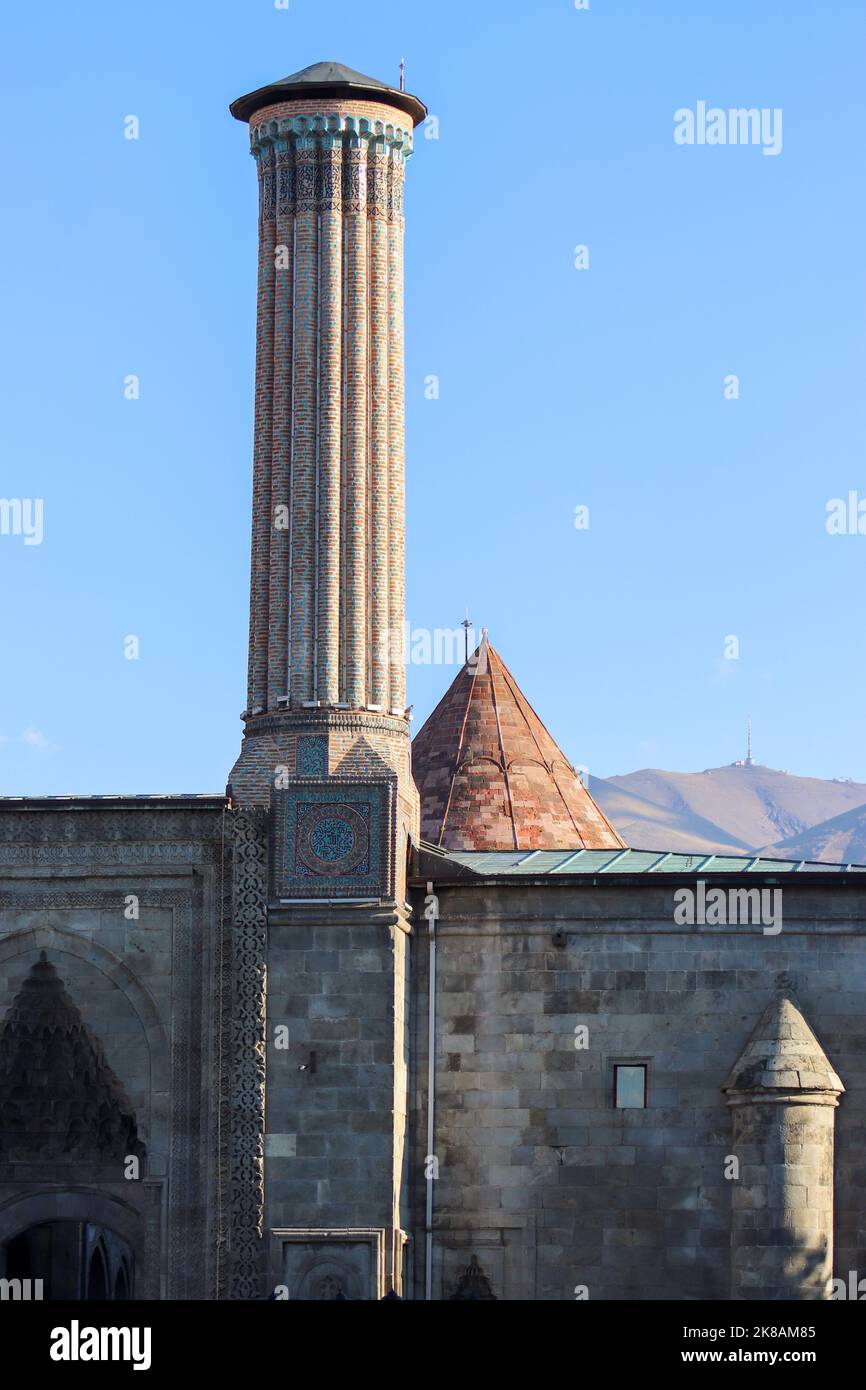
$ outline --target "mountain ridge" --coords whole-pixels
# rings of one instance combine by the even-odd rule
[[[590,778],[590,793],[632,848],[732,854],[771,854],[783,858],[811,859],[820,862],[866,862],[866,784],[799,776],[748,761],[694,773],[669,772],[654,767],[608,778]]]

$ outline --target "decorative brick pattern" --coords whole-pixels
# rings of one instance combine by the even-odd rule
[[[251,634],[249,664],[249,709],[264,708],[267,696],[267,654],[269,611],[269,571],[271,532],[271,464],[274,396],[274,364],[275,226],[272,215],[273,197],[273,150],[269,149],[259,163],[260,236],[259,243],[255,394],[255,437],[253,464],[253,558],[251,577]]]
[[[245,740],[230,781],[236,804],[268,806],[273,785],[294,772],[296,731],[323,711],[356,714],[355,737],[379,757],[378,772],[398,775],[405,833],[417,833],[417,798],[409,770],[404,660],[401,648],[405,605],[405,407],[403,265],[403,182],[413,139],[408,116],[383,100],[348,100],[323,108],[319,97],[281,102],[256,111],[249,126],[259,179],[259,272],[249,677]],[[330,748],[331,771],[351,752],[351,745],[339,740]]]
[[[316,704],[405,711],[405,682],[401,654],[389,636],[404,631],[404,498],[403,177],[412,142],[403,114],[380,103],[358,101],[324,114],[300,100],[258,111],[250,130],[261,183],[251,605],[248,713]]]
[[[361,778],[395,773],[399,780],[402,794],[413,804],[417,799],[410,771],[410,742],[406,720],[359,712],[319,710],[295,711],[248,720],[241,754],[231,773],[231,783],[235,802],[270,806],[271,791],[288,776],[303,775],[297,762],[298,738],[315,734],[327,738],[329,771],[349,774]]]
[[[280,247],[279,260],[274,248],[273,395],[271,414],[272,431],[270,482],[270,507],[266,517],[255,517],[263,496],[254,494],[254,569],[256,565],[257,542],[263,522],[269,533],[268,549],[269,561],[267,625],[267,690],[250,691],[251,708],[275,708],[280,698],[287,693],[285,662],[287,647],[287,622],[270,622],[270,615],[288,613],[291,523],[290,510],[294,395],[294,296],[295,262],[294,211],[296,170],[292,151],[287,141],[279,141],[274,145],[277,174],[274,247]],[[263,664],[263,630],[256,637],[259,670]],[[270,245],[270,228],[262,221],[260,239]],[[257,586],[254,578],[254,594],[264,591],[264,574]],[[260,451],[266,460],[267,441],[263,438]],[[268,343],[267,325],[263,325],[262,342]]]

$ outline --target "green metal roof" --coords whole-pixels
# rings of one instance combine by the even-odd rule
[[[444,857],[482,876],[537,876],[621,874],[712,875],[747,873],[790,873],[821,872],[825,873],[866,872],[866,865],[828,863],[746,856],[690,854],[626,849],[621,850],[446,852]]]

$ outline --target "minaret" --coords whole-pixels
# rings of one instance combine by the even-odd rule
[[[405,166],[426,109],[417,98],[335,63],[321,63],[239,99],[230,110],[248,126],[260,183],[250,634],[247,703],[242,751],[231,775],[234,850],[235,1032],[254,1043],[237,1049],[233,1141],[243,1224],[235,1296],[256,1297],[279,1285],[292,1299],[380,1297],[401,1287],[406,1203],[404,1194],[407,1098],[406,943],[410,925],[405,893],[408,839],[419,835],[419,797],[412,781],[404,659],[404,404],[403,201]],[[280,1050],[272,1042],[281,1025],[289,1043]]]
[[[230,779],[236,804],[268,804],[275,775],[298,772],[298,737],[313,734],[326,741],[327,772],[387,765],[399,779],[404,811],[410,818],[415,797],[411,786],[404,658],[404,416],[403,205],[405,166],[413,145],[413,128],[427,113],[419,99],[335,63],[321,63],[233,102],[231,114],[248,123],[259,182],[259,246],[250,636],[244,745]]]

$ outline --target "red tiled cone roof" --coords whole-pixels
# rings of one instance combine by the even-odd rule
[[[607,820],[522,693],[508,669],[485,638],[413,741],[413,773],[421,798],[422,837],[445,850],[474,851],[625,847],[625,843]]]

